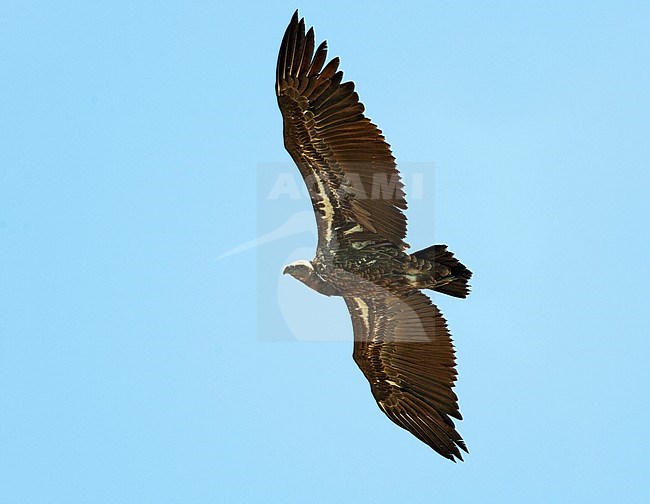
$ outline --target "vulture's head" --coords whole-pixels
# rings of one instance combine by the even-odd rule
[[[314,271],[312,264],[308,261],[304,260],[298,260],[286,266],[283,271],[283,274],[288,274],[300,281],[303,282],[310,278],[310,277]]]

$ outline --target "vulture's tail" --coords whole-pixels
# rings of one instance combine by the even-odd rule
[[[451,272],[449,276],[450,280],[448,283],[438,284],[432,287],[433,290],[439,292],[456,297],[465,298],[469,293],[469,286],[468,282],[473,273],[469,270],[448,251],[446,245],[434,245],[414,253],[413,255],[420,259],[425,259],[434,263],[448,268]]]

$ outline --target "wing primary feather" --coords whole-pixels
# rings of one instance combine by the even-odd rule
[[[295,76],[294,78],[299,78],[299,67],[301,62],[304,49],[305,39],[305,28],[304,19],[300,19],[297,26],[296,38],[296,42],[294,46],[294,50],[292,55],[291,62],[290,75]]]
[[[314,49],[314,32],[312,27],[307,32],[304,43],[302,55],[299,66],[296,73],[301,79],[301,88],[302,86],[302,80],[309,81],[303,77],[305,77],[308,69],[308,66],[312,58]],[[298,90],[301,92],[301,89]]]
[[[325,62],[327,55],[327,42],[325,39],[318,47],[315,54],[307,74],[310,77],[317,75],[321,70],[322,67]]]
[[[340,61],[339,57],[335,57],[327,63],[327,64],[322,70],[318,78],[320,82],[321,81],[327,80],[334,76],[338,68]],[[342,78],[342,73],[341,76]]]
[[[314,92],[310,98],[313,102],[313,106],[315,110],[318,110],[323,103],[334,93],[338,90],[338,87],[342,79],[343,74],[340,71],[333,74],[331,78],[322,82],[318,88]]]
[[[287,48],[288,40],[291,28],[291,23],[285,31],[281,44],[280,49],[280,55],[277,62],[276,69],[276,91],[279,96],[280,93],[280,85],[285,79],[285,73],[287,52]]]

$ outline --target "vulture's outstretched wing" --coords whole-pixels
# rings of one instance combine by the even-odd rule
[[[445,320],[430,299],[419,291],[400,296],[385,290],[385,294],[376,293],[370,298],[347,297],[345,301],[351,314],[355,337],[353,358],[370,383],[371,390],[379,406],[391,420],[414,435],[444,457],[454,461],[454,457],[463,460],[459,448],[467,452],[466,445],[456,430],[450,417],[461,419],[456,395],[452,390],[456,377],[454,348]]]
[[[325,41],[315,50],[313,28],[305,34],[304,18],[299,21],[296,11],[285,33],[277,61],[276,91],[284,125],[284,143],[306,182],[312,201],[318,226],[320,247],[330,247],[341,237],[352,240],[368,239],[368,233],[377,234],[398,246],[405,248],[406,220],[402,210],[406,208],[402,184],[391,151],[380,130],[363,115],[364,107],[359,101],[353,82],[341,83],[343,72],[337,71],[339,59],[335,58],[325,65],[327,47]]]

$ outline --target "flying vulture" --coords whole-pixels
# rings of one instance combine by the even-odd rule
[[[315,259],[297,261],[287,266],[283,271],[325,296],[343,296],[350,314],[354,333],[353,358],[370,383],[371,391],[381,410],[395,423],[450,460],[462,459],[460,450],[467,452],[465,443],[455,428],[452,419],[462,419],[453,387],[456,379],[455,352],[446,321],[438,309],[422,291],[428,289],[461,298],[468,296],[471,273],[444,245],[435,245],[413,253],[406,252],[406,203],[402,184],[389,146],[381,132],[364,114],[364,107],[355,91],[353,82],[343,82],[338,57],[326,63],[327,46],[325,41],[316,48],[313,28],[305,32],[305,23],[295,12],[283,37],[277,62],[276,93],[283,120],[285,146],[306,182],[317,223],[318,241]]]

